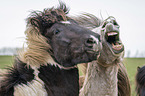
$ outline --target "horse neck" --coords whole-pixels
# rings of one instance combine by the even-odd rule
[[[44,82],[45,88],[48,90],[46,90],[49,96],[70,96],[72,93],[72,96],[78,96],[79,92],[79,87],[78,80],[79,82],[78,76],[79,78],[78,70],[77,68],[73,68],[68,70],[62,69],[61,69],[58,67],[50,65],[46,65],[48,66],[42,66],[38,69],[40,73],[39,74],[39,78]]]
[[[112,64],[112,66],[106,67],[104,67],[96,63],[98,62],[94,61],[89,64],[88,65],[87,73],[85,79],[84,84],[82,90],[81,88],[80,96],[119,96],[117,95],[118,93],[117,83],[118,79],[117,78],[118,68],[117,64]]]

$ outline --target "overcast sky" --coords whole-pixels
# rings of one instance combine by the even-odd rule
[[[134,55],[137,50],[140,52],[144,52],[145,53],[145,6],[145,0],[60,0],[65,2],[70,9],[70,15],[77,15],[80,13],[87,12],[95,15],[100,18],[101,18],[100,13],[102,13],[103,19],[107,19],[108,14],[115,17],[120,26],[121,36],[121,38],[125,46],[126,51],[130,50]],[[25,36],[24,32],[26,28],[26,24],[25,20],[32,10],[41,10],[41,11],[45,8],[49,8],[53,6],[57,6],[58,4],[58,0],[0,0],[0,48],[7,47],[21,47],[24,45],[25,41]]]

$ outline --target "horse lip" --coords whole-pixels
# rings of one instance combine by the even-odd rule
[[[99,50],[97,51],[92,51],[94,50],[90,51],[92,50],[88,51],[87,52],[87,53],[92,54],[95,56],[95,55],[99,55],[100,54]]]
[[[117,54],[121,53],[124,49],[124,45],[121,43],[116,45],[112,44],[111,45],[108,41],[107,44],[112,51],[116,54]]]

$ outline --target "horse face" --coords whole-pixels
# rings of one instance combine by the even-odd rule
[[[124,52],[124,46],[121,41],[119,37],[119,32],[120,34],[119,27],[119,26],[114,17],[110,17],[104,21],[101,27],[101,33],[103,37],[102,37],[104,42],[108,42],[107,43],[110,49],[114,54],[118,54],[122,52],[123,50]]]
[[[77,24],[69,22],[59,22],[61,23],[56,23],[52,25],[52,27],[47,29],[46,31],[45,38],[46,36],[49,42],[50,40],[50,44],[52,48],[52,56],[55,61],[59,64],[65,67],[70,67],[75,65],[79,63],[84,63],[92,61],[92,60],[96,60],[99,53],[100,43],[100,35],[89,30],[80,26]]]

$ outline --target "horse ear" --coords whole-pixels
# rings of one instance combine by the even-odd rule
[[[40,25],[40,20],[39,20],[35,18],[31,18],[30,20],[30,24],[33,26],[38,28],[39,30],[41,26],[40,27],[41,23]]]
[[[137,70],[138,72],[140,68],[140,67],[138,65]]]

